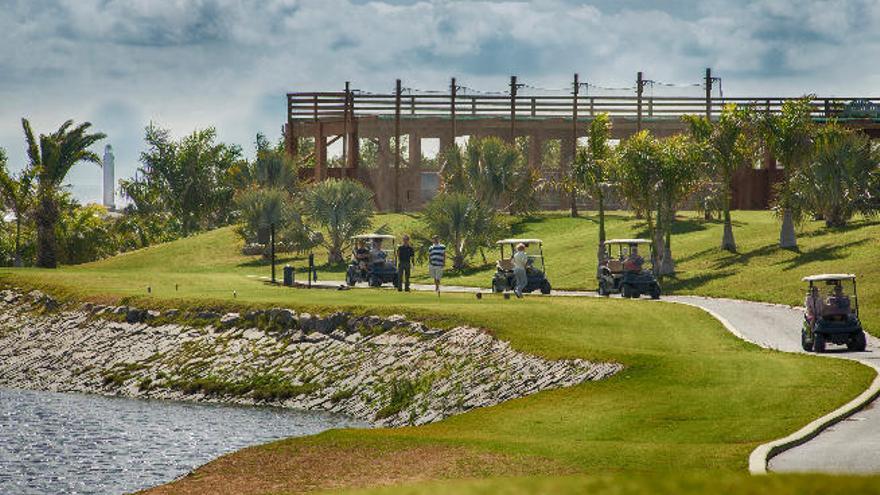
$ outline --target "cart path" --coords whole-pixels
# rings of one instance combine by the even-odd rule
[[[806,443],[776,455],[770,461],[767,469],[778,472],[812,472],[860,474],[880,474],[880,398],[847,419],[828,428]],[[696,306],[726,320],[738,337],[765,348],[786,352],[804,353],[800,341],[800,331],[804,310],[783,305],[728,299],[720,299],[695,296],[664,296],[662,300]],[[872,367],[880,372],[880,340],[868,335],[868,349],[864,352],[841,352],[846,347],[829,344],[828,351],[823,357],[855,360]],[[528,293],[527,297],[600,297],[593,291],[555,291],[549,296]],[[491,293],[487,288],[442,285],[440,293]],[[328,289],[345,285],[343,281],[321,281],[317,285]],[[417,291],[434,291],[434,285],[411,284],[411,289]],[[830,383],[816,386],[835,386]],[[367,288],[364,283],[357,288]],[[396,290],[386,286],[384,290]]]

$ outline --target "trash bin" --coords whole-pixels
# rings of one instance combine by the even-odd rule
[[[283,269],[283,285],[288,286],[292,286],[294,281],[294,268],[289,265],[285,265]]]

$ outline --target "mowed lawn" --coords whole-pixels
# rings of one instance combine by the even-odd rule
[[[485,481],[455,486],[465,492],[486,493],[499,489],[530,491],[528,487],[546,486],[545,491],[582,491],[583,483],[601,483],[609,473],[621,480],[636,475],[651,487],[655,483],[692,487],[679,492],[702,492],[713,478],[688,479],[689,472],[724,472],[729,485],[743,491],[772,490],[773,484],[756,484],[744,474],[749,452],[759,444],[784,435],[853,398],[873,380],[873,371],[854,363],[763,350],[737,340],[701,310],[661,302],[584,298],[533,298],[505,300],[495,295],[479,300],[470,295],[357,290],[349,291],[292,289],[267,285],[260,277],[269,273],[263,260],[239,255],[240,244],[229,229],[220,230],[86,265],[55,270],[3,270],[1,281],[22,286],[39,286],[62,295],[99,300],[124,300],[140,306],[208,306],[222,309],[279,305],[314,311],[346,310],[375,313],[402,313],[443,326],[466,323],[485,328],[518,349],[553,359],[574,357],[621,362],[627,368],[611,379],[539,394],[457,416],[435,424],[412,428],[332,431],[313,437],[285,440],[227,455],[157,493],[282,493],[312,489],[338,489],[440,479],[489,478]],[[590,219],[548,218],[573,247],[575,240],[566,224],[589,225]],[[852,491],[865,486],[863,479],[847,478],[826,485]],[[624,235],[639,226],[621,217],[612,226],[613,235]],[[576,268],[586,279],[592,253]],[[809,478],[793,477],[791,483],[814,486]],[[554,481],[546,475],[587,475]],[[704,231],[695,230],[681,237],[681,252],[687,250],[684,238]],[[575,282],[578,276],[558,270],[561,278]],[[815,387],[815,383],[834,383],[835,387]],[[525,232],[542,222],[522,225]]]

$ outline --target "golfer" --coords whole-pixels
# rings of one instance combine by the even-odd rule
[[[439,295],[440,289],[440,281],[442,277],[445,264],[446,254],[446,247],[440,243],[439,237],[435,235],[432,238],[432,245],[429,249],[429,272],[435,283],[435,290]]]
[[[398,247],[397,253],[398,263],[398,280],[397,287],[398,291],[404,290],[408,292],[410,289],[410,283],[411,267],[414,254],[414,250],[410,244],[410,238],[407,234],[402,237],[402,245]]]
[[[528,282],[526,270],[529,261],[529,257],[526,251],[525,244],[521,243],[516,246],[516,251],[512,257],[513,267],[513,271],[516,283],[515,293],[518,298],[522,298],[523,292]]]

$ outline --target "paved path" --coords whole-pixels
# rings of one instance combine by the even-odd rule
[[[769,471],[785,472],[868,473],[880,473],[880,399],[853,416],[827,429],[809,442],[773,457],[769,464]],[[725,319],[739,337],[763,347],[786,352],[803,353],[800,343],[800,330],[804,311],[787,306],[727,299],[706,298],[695,296],[664,296],[663,300],[701,307]],[[829,351],[823,357],[853,359],[880,369],[880,340],[869,336],[868,349],[861,353],[842,352],[846,347],[829,344]],[[443,285],[440,292],[478,293],[490,293],[490,289]],[[591,291],[554,291],[550,296],[597,297],[596,293]],[[434,285],[411,284],[412,291],[434,291]],[[320,281],[319,286],[336,288],[345,283],[337,281]],[[548,297],[535,294],[528,297]],[[816,386],[835,386],[830,383]],[[391,286],[385,290],[394,290]],[[365,287],[362,283],[358,288]]]

